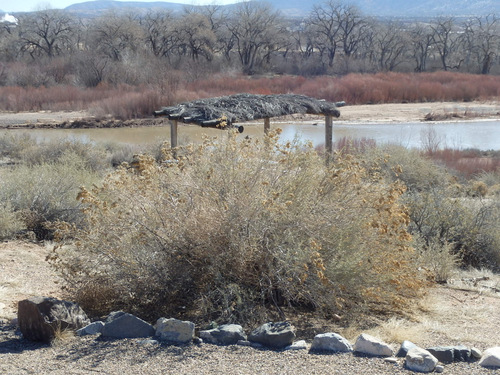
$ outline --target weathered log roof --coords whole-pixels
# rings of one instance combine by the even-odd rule
[[[340,114],[335,103],[320,100],[306,96],[293,94],[263,95],[248,94],[244,93],[227,96],[196,100],[179,104],[175,106],[165,107],[158,111],[153,112],[155,116],[165,116],[172,120],[182,121],[185,123],[192,123],[204,126],[216,126],[220,123],[222,118],[225,118],[228,126],[234,123],[274,117],[299,113],[304,114],[321,114],[331,116],[339,117]]]

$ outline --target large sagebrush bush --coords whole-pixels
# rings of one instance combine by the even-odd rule
[[[376,170],[370,170],[352,156],[339,157],[327,166],[310,145],[277,143],[275,136],[263,140],[238,140],[232,135],[227,140],[216,142],[208,140],[201,145],[176,150],[177,160],[169,153],[162,164],[147,155],[138,156],[132,164],[125,164],[98,186],[81,190],[79,198],[84,205],[86,225],[81,229],[61,224],[61,236],[70,239],[70,245],[57,247],[51,257],[66,279],[69,292],[91,313],[104,314],[113,309],[125,309],[152,320],[160,316],[174,316],[202,321],[239,322],[245,324],[272,317],[285,318],[289,308],[306,309],[327,316],[334,313],[346,315],[354,311],[400,312],[417,296],[424,285],[413,262],[413,253],[407,228],[409,218],[399,199],[405,188],[399,183],[387,183]]]

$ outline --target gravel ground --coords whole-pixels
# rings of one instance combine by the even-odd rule
[[[381,358],[368,358],[351,354],[310,354],[305,350],[284,352],[237,346],[221,347],[209,344],[185,346],[173,346],[145,343],[143,339],[105,340],[94,337],[68,337],[48,345],[30,342],[22,338],[10,320],[16,316],[16,305],[18,301],[32,295],[44,295],[59,296],[61,285],[53,271],[44,260],[51,248],[20,241],[0,243],[0,375],[35,374],[173,374],[337,374],[406,374],[413,373],[403,368],[402,359],[396,364],[385,363]],[[414,321],[389,321],[386,325],[366,332],[393,343],[393,349],[397,350],[400,342],[406,338],[424,347],[461,344],[477,347],[481,350],[500,345],[500,296],[478,289],[469,289],[467,280],[477,278],[479,274],[468,274],[463,281],[457,280],[453,287],[440,286],[431,290],[421,315],[415,316]],[[445,365],[444,373],[456,375],[500,374],[500,370],[495,371],[482,368],[476,363],[455,363]],[[489,274],[487,282],[490,288],[500,286],[500,276]],[[353,342],[360,332],[340,332]],[[301,338],[311,344],[313,336]]]
[[[409,374],[413,372],[404,369],[402,359],[396,364],[386,363],[382,358],[369,358],[352,354],[310,354],[306,351],[285,351],[259,350],[248,347],[236,346],[223,347],[207,344],[187,346],[165,346],[158,344],[144,344],[139,339],[116,340],[109,341],[91,338],[74,338],[52,346],[28,343],[16,336],[12,329],[5,327],[6,331],[0,333],[0,374],[87,374],[91,373],[106,374],[220,374],[236,375],[255,374],[283,375],[290,374],[378,374]],[[445,374],[461,375],[492,374],[500,372],[482,368],[476,363],[454,363],[445,366]]]

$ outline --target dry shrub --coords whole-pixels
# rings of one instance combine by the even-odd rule
[[[79,223],[82,218],[79,201],[74,200],[80,186],[95,182],[98,176],[87,167],[84,160],[77,155],[69,152],[62,157],[56,162],[33,165],[19,165],[12,169],[3,171],[0,183],[0,205],[10,205],[10,211],[15,214],[22,222],[22,229],[33,231],[39,240],[51,239],[53,231],[50,227],[51,222],[62,220],[72,223]]]
[[[13,210],[10,202],[0,202],[0,240],[8,239],[12,238],[15,234],[19,233],[23,228],[23,224],[19,217],[18,213]]]
[[[456,151],[448,150],[444,153],[439,150],[432,153],[432,158],[427,157],[417,150],[410,150],[397,146],[386,146],[385,148],[369,149],[366,156],[368,160],[380,160],[381,173],[394,181],[402,181],[407,187],[407,192],[402,196],[409,211],[410,219],[409,232],[420,240],[415,245],[418,251],[429,255],[421,259],[432,259],[433,253],[437,260],[442,259],[442,264],[446,263],[447,254],[441,249],[452,247],[452,256],[459,256],[461,266],[485,267],[492,269],[500,268],[499,240],[500,236],[500,205],[498,196],[492,195],[489,186],[479,180],[466,186],[458,184],[453,170],[446,169],[436,163],[435,158],[438,154],[449,160],[455,160],[458,152],[460,158],[466,155],[466,151]],[[490,184],[496,181],[495,174],[481,174]],[[427,268],[436,268],[432,264]],[[489,191],[490,195],[484,197]]]
[[[435,238],[433,238],[429,241],[423,241],[419,235],[415,236],[416,241],[415,246],[418,250],[419,258],[419,262],[424,269],[428,272],[428,276],[434,281],[438,283],[445,283],[450,279],[454,277],[460,265],[460,256],[455,252],[452,244],[446,242],[442,243]]]
[[[63,273],[70,291],[86,310],[104,314],[113,308],[125,309],[152,320],[162,316],[173,316],[201,321],[235,321],[248,324],[260,319],[285,318],[287,308],[308,309],[324,315],[357,311],[389,313],[399,312],[409,304],[423,286],[413,262],[413,252],[407,230],[408,216],[398,200],[405,188],[399,183],[386,183],[375,170],[369,170],[351,156],[338,157],[328,167],[309,144],[277,144],[275,135],[264,140],[237,140],[232,135],[226,140],[218,142],[207,140],[204,144],[176,150],[177,160],[168,151],[164,163],[158,163],[150,156],[140,155],[129,165],[124,165],[97,187],[81,190],[79,198],[85,205],[86,228],[80,230],[67,226],[60,232],[74,243],[74,250],[55,248],[52,260]],[[105,301],[107,311],[98,311]]]

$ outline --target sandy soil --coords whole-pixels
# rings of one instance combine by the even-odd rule
[[[416,122],[423,121],[429,115],[438,120],[452,121],[463,120],[469,120],[479,118],[500,119],[500,102],[496,101],[488,102],[452,103],[420,103],[361,105],[340,107],[341,117],[335,121],[359,123],[398,122]],[[20,113],[0,112],[0,128],[21,128],[82,127],[104,127],[160,125],[162,120],[144,119],[125,121],[103,120],[98,121],[85,111],[65,112],[46,112],[24,112]]]
[[[85,374],[89,373],[116,374],[260,374],[411,374],[403,368],[401,359],[396,365],[386,363],[381,359],[350,355],[311,355],[307,351],[291,352],[280,352],[235,346],[222,347],[206,344],[183,347],[146,343],[139,339],[121,340],[106,340],[89,337],[84,338],[70,337],[47,345],[29,342],[21,338],[10,320],[16,317],[16,307],[19,300],[35,295],[61,296],[61,282],[45,260],[52,247],[28,242],[12,241],[0,243],[0,374]],[[403,340],[408,339],[424,347],[462,344],[476,347],[481,350],[500,345],[498,330],[500,323],[500,275],[482,273],[462,274],[449,285],[435,287],[430,291],[421,308],[411,319],[392,319],[376,328],[366,331],[391,343],[396,351]],[[454,363],[445,366],[445,374],[489,374],[498,372],[481,368],[477,363]],[[336,330],[353,342],[361,330],[352,328],[345,330]],[[313,337],[299,337],[311,343]]]

